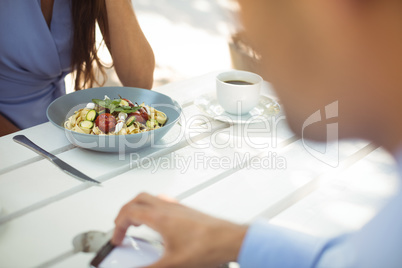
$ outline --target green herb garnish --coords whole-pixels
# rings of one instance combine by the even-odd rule
[[[92,102],[98,105],[99,106],[110,110],[110,113],[116,112],[120,112],[127,113],[127,114],[135,112],[142,108],[141,106],[136,107],[124,106],[120,106],[121,99],[116,99],[112,100],[108,99],[104,100],[98,99],[92,99]]]

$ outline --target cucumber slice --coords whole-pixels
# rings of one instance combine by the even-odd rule
[[[122,99],[121,100],[119,105],[123,107],[125,107],[129,106],[129,104],[126,100]]]
[[[134,116],[132,116],[128,118],[126,122],[127,127],[131,126],[136,120],[136,117]]]
[[[93,109],[89,111],[86,116],[86,120],[90,121],[94,121],[97,115],[96,111]]]
[[[153,119],[151,119],[146,122],[146,126],[151,129],[154,129],[158,124],[159,123],[155,120]]]
[[[81,121],[80,123],[80,127],[83,128],[88,129],[92,129],[94,125],[95,124],[91,121],[85,120],[86,121]]]

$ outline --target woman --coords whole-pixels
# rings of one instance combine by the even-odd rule
[[[33,126],[47,121],[46,114],[46,109],[53,100],[65,93],[64,77],[74,69],[76,73],[75,90],[87,88],[97,84],[102,84],[103,80],[98,81],[98,72],[104,76],[104,67],[97,55],[97,49],[95,45],[95,23],[99,24],[103,37],[112,56],[114,65],[118,76],[124,86],[131,86],[150,89],[153,83],[154,57],[153,52],[138,23],[130,0],[31,0],[27,1],[1,0],[0,6],[0,136],[25,128]]]

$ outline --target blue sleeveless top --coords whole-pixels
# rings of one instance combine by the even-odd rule
[[[70,72],[71,54],[73,42],[73,25],[70,0],[55,0],[50,30],[41,11],[40,0],[0,0],[0,113],[9,119],[20,128],[27,128],[47,121],[46,110],[49,104],[55,99],[65,93],[64,77]]]

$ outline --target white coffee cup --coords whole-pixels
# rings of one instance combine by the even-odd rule
[[[263,79],[258,75],[250,72],[233,70],[235,71],[230,71],[219,74],[216,79],[217,99],[219,103],[227,113],[238,115],[242,115],[247,113],[255,107],[258,103],[260,96],[261,87]]]

